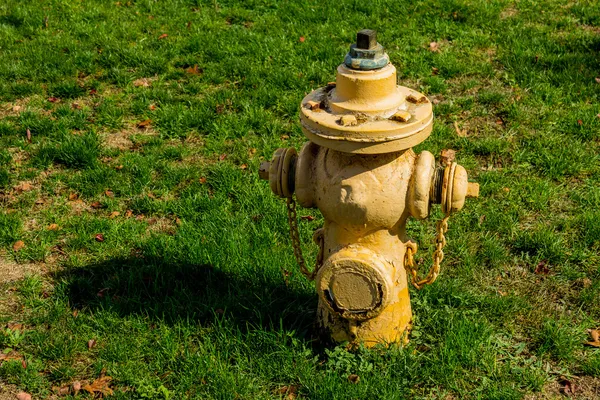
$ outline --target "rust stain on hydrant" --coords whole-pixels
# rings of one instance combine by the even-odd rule
[[[315,280],[319,297],[318,324],[336,342],[363,343],[368,346],[407,340],[412,317],[408,287],[408,273],[414,286],[418,288],[434,281],[439,273],[449,216],[463,207],[466,197],[478,197],[478,184],[468,182],[465,169],[453,161],[454,155],[446,152],[441,166],[437,166],[433,155],[426,151],[416,154],[411,148],[426,139],[432,131],[433,116],[431,102],[421,93],[396,84],[396,70],[371,29],[357,33],[357,43],[352,45],[343,63],[338,67],[336,82],[311,92],[302,100],[300,116],[303,131],[309,140],[298,153],[294,148],[281,148],[276,151],[271,162],[262,163],[259,174],[261,178],[268,180],[274,193],[286,199],[294,253],[304,275]],[[418,246],[407,237],[405,230],[407,218],[423,219],[429,216],[431,204],[440,204],[446,217],[438,223],[433,265],[425,278],[419,280],[413,259]],[[325,226],[315,232],[314,239],[319,248],[315,270],[311,271],[307,268],[300,249],[294,195],[302,207],[316,207],[323,213]]]

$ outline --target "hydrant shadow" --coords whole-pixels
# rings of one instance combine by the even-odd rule
[[[63,285],[72,308],[84,311],[93,311],[99,309],[115,312],[120,316],[139,315],[164,323],[173,324],[183,320],[192,320],[204,326],[226,322],[237,326],[244,331],[255,329],[272,330],[283,330],[301,340],[310,341],[314,339],[313,325],[317,300],[316,294],[312,290],[287,286],[281,281],[270,280],[264,276],[235,274],[219,270],[210,265],[186,264],[177,264],[158,259],[129,257],[113,259],[81,267],[69,268],[54,273],[54,279]]]

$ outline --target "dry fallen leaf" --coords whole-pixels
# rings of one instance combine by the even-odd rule
[[[205,184],[207,182],[207,178],[205,177],[200,177],[199,179],[199,183],[201,184]]]
[[[168,37],[168,34],[165,33],[161,35],[157,38],[160,40]]]
[[[301,36],[300,38],[299,36],[299,42],[301,42],[301,43],[305,42],[305,37]]]
[[[221,161],[225,160],[225,159],[227,156],[227,154],[221,154],[219,157],[219,161]]]
[[[102,233],[100,233],[95,235],[95,240],[98,242],[104,242],[105,239]]]
[[[90,349],[94,348],[96,344],[96,340],[94,339],[90,339],[87,344],[88,349]]]
[[[25,243],[21,240],[17,240],[13,245],[13,250],[15,251],[19,251],[25,247]]]
[[[141,78],[133,81],[133,85],[136,87],[148,87],[152,84],[151,83],[147,78]]]
[[[52,224],[50,224],[47,228],[47,230],[54,231],[58,230],[59,228],[58,224],[54,223]]]
[[[151,126],[152,121],[150,120],[152,119],[147,119],[143,121],[137,123],[137,128],[141,129],[145,129]]]
[[[17,394],[16,399],[19,400],[32,400],[32,396],[29,394],[25,392],[21,392]]]
[[[429,45],[429,50],[432,52],[438,52],[440,51],[439,44],[436,42],[430,42]]]
[[[50,97],[49,96],[48,101],[52,103],[56,103],[60,101],[58,98],[54,97]]]
[[[358,375],[354,374],[350,374],[348,377],[348,381],[355,384],[359,383],[360,379],[360,377]]]
[[[196,64],[192,67],[190,67],[185,70],[186,72],[187,73],[193,75],[199,75],[203,73],[203,70],[199,68],[197,64]]]
[[[568,397],[575,395],[575,384],[571,381],[561,376],[560,383],[562,385],[561,392]]]
[[[289,400],[293,400],[297,398],[297,395],[299,387],[298,385],[287,385],[281,387],[277,390],[277,394],[281,395],[285,395],[284,399],[285,398]]]
[[[454,121],[454,127],[457,134],[457,136],[462,137],[466,137],[468,136],[466,130],[461,130],[458,125],[457,121]]]
[[[600,77],[596,77],[595,80],[597,83],[600,83]]]
[[[113,390],[110,387],[110,383],[113,379],[109,376],[102,376],[90,384],[85,385],[82,389],[88,392],[93,395],[100,393],[105,396],[113,394]]]
[[[20,323],[8,323],[6,328],[12,331],[22,331],[23,329],[23,325]]]
[[[74,381],[72,384],[72,391],[76,396],[81,389],[82,384],[78,381]]]
[[[27,128],[26,131],[27,142],[30,143],[32,142],[31,137],[31,132],[29,128]]]
[[[120,212],[116,211],[114,211],[109,215],[109,219],[110,217],[111,219],[116,217],[120,215]]]
[[[73,201],[78,199],[78,194],[76,193],[73,193],[69,194],[69,198],[68,196],[69,201]]]
[[[133,214],[133,211],[131,210],[127,210],[125,216],[126,218],[130,218]]]
[[[600,348],[600,328],[598,329],[589,329],[588,332],[589,333],[592,340],[585,343],[586,345],[594,347]]]
[[[315,217],[311,215],[304,215],[306,216],[301,216],[300,218],[301,220],[312,221],[316,218]]]
[[[95,209],[98,209],[102,208],[102,204],[98,201],[95,201],[91,203],[90,206]]]
[[[432,75],[438,75],[439,73],[439,69],[435,67],[432,67]]]
[[[68,385],[64,385],[66,386],[57,387],[53,387],[53,391],[59,396],[66,396],[70,394],[70,386]]]
[[[548,275],[550,271],[549,267],[546,260],[541,260],[536,267],[534,273],[538,275]]]
[[[284,135],[286,134],[280,136],[281,141],[282,140],[286,140],[289,139],[289,135]]]
[[[242,164],[241,166],[240,164],[240,169],[245,170],[246,170],[248,166],[246,165],[248,164]]]
[[[33,189],[33,185],[31,183],[27,182],[21,182],[20,184],[14,187],[14,190],[18,192],[19,193],[31,191]]]
[[[12,111],[15,112],[20,112],[22,108],[22,107],[18,105],[14,105],[12,108]]]
[[[113,191],[109,190],[106,190],[105,193],[106,196],[110,198],[113,198],[114,196],[114,195]]]
[[[155,104],[150,104],[148,107],[149,110],[153,111],[157,108]]]

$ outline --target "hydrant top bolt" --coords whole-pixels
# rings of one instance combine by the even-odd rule
[[[374,48],[377,44],[377,33],[375,30],[367,29],[363,29],[357,33],[356,40],[356,47],[360,49],[365,49],[369,50]]]

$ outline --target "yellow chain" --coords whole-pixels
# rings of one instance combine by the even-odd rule
[[[293,197],[286,197],[288,221],[290,228],[290,235],[292,243],[293,251],[301,272],[307,279],[314,280],[315,277],[323,261],[323,246],[324,238],[322,229],[317,230],[312,238],[319,247],[319,250],[314,268],[312,272],[307,268],[305,260],[302,253],[300,237],[298,228],[296,207],[296,203]]]
[[[448,229],[448,220],[451,214],[447,213],[443,219],[437,222],[436,227],[437,234],[436,237],[436,249],[433,254],[433,264],[427,275],[424,279],[419,280],[417,276],[417,269],[414,261],[414,257],[417,252],[417,244],[410,241],[406,243],[405,263],[405,268],[411,276],[411,282],[414,287],[419,290],[426,284],[430,284],[434,282],[439,274],[441,263],[444,257],[443,249],[446,244],[445,234]]]

